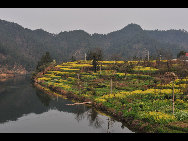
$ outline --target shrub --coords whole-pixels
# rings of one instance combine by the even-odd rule
[[[175,116],[176,118],[181,121],[186,120],[188,119],[188,111],[186,110],[181,110],[177,112],[176,111]]]

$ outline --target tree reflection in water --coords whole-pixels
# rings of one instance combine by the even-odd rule
[[[97,128],[101,128],[103,123],[104,123],[100,117],[98,115],[97,111],[93,108],[91,108],[85,105],[66,106],[65,103],[66,105],[65,101],[61,107],[61,105],[62,99],[57,100],[57,97],[55,96],[50,96],[41,92],[40,90],[36,90],[36,94],[45,107],[54,107],[58,110],[60,111],[64,111],[72,113],[73,113],[77,116],[75,118],[78,122],[85,119],[86,117],[89,122],[89,125]],[[54,104],[52,103],[55,102]],[[50,104],[51,102],[51,106]]]
[[[107,133],[111,133],[110,130],[110,128],[112,128],[115,121],[108,117],[108,120],[107,118],[108,122]]]
[[[103,127],[102,125],[106,125],[103,119],[99,117],[99,115],[97,111],[93,108],[88,109],[86,112],[83,113],[78,111],[76,115],[76,118],[75,118],[78,122],[85,119],[86,117],[89,122],[89,125],[94,127],[97,128],[102,128],[106,129],[107,134],[108,133],[112,133],[110,131],[110,129],[112,129],[115,122],[115,120],[111,119],[113,118],[108,117],[107,122],[107,127]],[[123,123],[122,126],[124,126]]]
[[[75,118],[79,123],[79,121],[85,119],[86,117],[89,122],[89,125],[92,126],[94,126],[96,128],[101,128],[103,123],[104,123],[102,119],[99,117],[97,111],[93,108],[88,109],[86,112],[83,112],[85,113],[79,112],[79,109],[76,115],[76,118]],[[85,105],[84,106],[85,108]]]
[[[90,125],[93,125],[97,128],[101,128],[103,123],[105,122],[101,121],[103,120],[99,118],[98,114],[94,108],[91,108],[88,112],[87,120],[88,119],[90,123]]]
[[[50,103],[51,99],[49,95],[46,94],[46,95],[41,92],[40,90],[36,89],[36,94],[41,102],[45,107],[48,107]]]
[[[113,126],[114,120],[113,120],[110,118],[107,119],[107,127],[104,127],[101,125],[105,124],[103,120],[103,119],[100,118],[98,112],[93,108],[86,105],[81,105],[67,106],[65,101],[67,101],[63,99],[59,99],[59,101],[56,96],[53,96],[47,95],[43,93],[39,90],[36,90],[36,93],[38,97],[45,107],[52,107],[60,111],[62,111],[66,112],[73,113],[76,115],[75,118],[77,121],[78,122],[85,119],[86,118],[89,122],[89,126],[92,126],[96,128],[102,128],[107,129],[106,133],[110,133],[110,128],[114,127]]]

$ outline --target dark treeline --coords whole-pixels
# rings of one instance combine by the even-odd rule
[[[91,35],[82,30],[78,30],[66,32],[61,32],[58,34],[52,34],[45,31],[41,29],[35,30],[31,30],[23,27],[15,23],[0,20],[0,66],[7,65],[12,66],[16,64],[22,65],[24,67],[29,71],[31,71],[35,69],[39,60],[40,60],[41,56],[47,52],[50,52],[51,56],[59,63],[65,61],[77,60],[84,59],[86,52],[89,57],[89,51],[98,48],[102,50],[103,60],[112,59],[121,60],[137,58],[143,58],[145,55],[145,50],[150,50],[150,57],[156,58],[162,55],[163,59],[170,58],[176,58],[178,53],[182,50],[188,50],[188,34],[185,30],[180,30],[158,31],[159,30],[151,31],[144,30],[138,25],[134,24],[130,24],[120,30],[103,35],[104,34],[93,34]]]

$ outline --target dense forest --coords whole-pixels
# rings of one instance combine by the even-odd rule
[[[150,52],[150,57],[156,58],[161,54],[164,59],[172,58],[176,58],[177,54],[182,50],[187,51],[188,49],[188,32],[184,30],[170,30],[166,31],[152,30],[143,30],[139,25],[135,24],[130,24],[124,27],[123,29],[106,34],[89,34],[82,30],[78,30],[61,32],[58,34],[52,34],[45,31],[41,29],[33,30],[28,29],[21,26],[15,23],[0,20],[0,67],[6,65],[10,67],[17,65],[23,66],[27,71],[31,71],[35,69],[37,64],[41,57],[45,52],[50,52],[51,56],[58,63],[65,61],[70,61],[73,56],[76,59],[84,59],[84,54],[95,48],[100,48],[103,52],[103,60],[118,58],[122,60],[128,59],[132,59],[136,57],[143,58],[147,50],[151,51]]]

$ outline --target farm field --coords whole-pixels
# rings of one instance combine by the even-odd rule
[[[188,133],[188,77],[186,69],[186,62],[182,61],[170,61],[164,60],[158,61],[154,60],[150,61],[98,61],[97,73],[93,71],[92,61],[88,61],[80,60],[81,61],[67,62],[49,68],[42,73],[39,73],[35,78],[35,82],[43,87],[47,91],[55,92],[58,94],[66,93],[67,95],[72,93],[78,97],[83,97],[92,102],[95,107],[129,123],[132,127],[141,132],[168,133]]]

